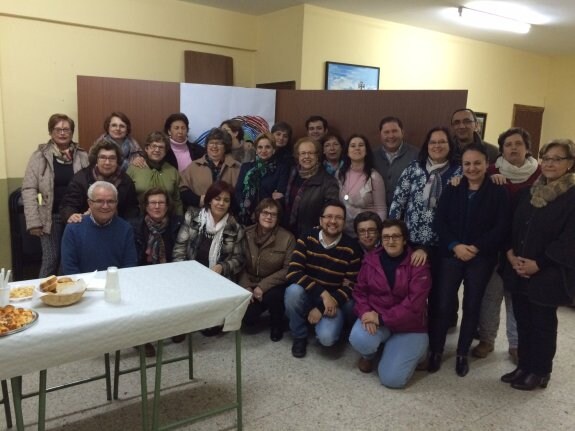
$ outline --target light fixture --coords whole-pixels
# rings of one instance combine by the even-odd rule
[[[467,25],[482,28],[525,34],[529,32],[531,27],[531,24],[523,22],[510,18],[482,11],[477,10],[462,6],[457,8],[459,16],[463,22]]]

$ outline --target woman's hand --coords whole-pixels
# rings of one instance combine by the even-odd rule
[[[536,273],[540,270],[535,260],[525,258],[521,257],[517,257],[516,264],[514,267],[515,270],[519,276],[524,278],[528,278]]]
[[[263,293],[262,289],[258,286],[256,286],[253,290],[253,296],[257,301],[261,302],[263,298]]]
[[[462,176],[454,176],[449,180],[450,186],[451,184],[454,188],[455,187],[459,186],[460,182],[461,182]]]
[[[461,244],[457,244],[453,249],[454,255],[455,253],[456,258],[465,262],[469,261],[476,257],[478,250],[475,246],[471,245]]]
[[[503,175],[499,174],[495,174],[491,175],[491,180],[494,184],[501,185],[505,185],[507,181],[505,177]]]
[[[370,311],[365,313],[361,316],[361,320],[363,328],[371,335],[374,335],[378,328],[380,323],[378,314],[374,311]]]
[[[420,266],[424,265],[427,261],[427,253],[422,249],[417,249],[412,253],[411,260],[411,264],[414,266]]]
[[[275,200],[279,200],[283,198],[285,194],[275,191],[272,194],[272,198]]]
[[[221,275],[223,271],[223,266],[221,264],[217,264],[210,269],[215,272]]]
[[[308,315],[308,322],[313,325],[317,324],[321,319],[322,315],[319,309],[316,307],[311,310]]]
[[[32,228],[28,231],[30,235],[36,236],[39,237],[43,236],[43,228],[41,227],[35,227],[37,228]]]
[[[132,159],[131,164],[139,168],[145,168],[148,166],[144,158],[140,155],[139,155]]]
[[[512,267],[515,269],[515,266],[518,265],[518,259],[513,250],[511,249],[506,252],[506,254],[507,258]]]
[[[83,215],[79,213],[75,213],[71,215],[70,216],[67,221],[67,223],[79,223],[82,221],[82,217]]]

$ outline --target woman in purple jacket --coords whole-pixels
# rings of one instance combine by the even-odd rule
[[[412,250],[407,246],[408,232],[405,223],[400,220],[387,219],[383,222],[382,237],[383,247],[365,256],[353,293],[356,314],[358,318],[352,329],[349,340],[352,346],[362,355],[358,363],[359,370],[369,374],[373,369],[373,363],[380,345],[385,342],[385,347],[378,366],[379,379],[388,388],[404,388],[414,372],[419,361],[425,357],[428,346],[427,321],[427,299],[431,284],[429,265],[415,266],[411,263]]]

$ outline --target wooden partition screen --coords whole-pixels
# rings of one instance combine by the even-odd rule
[[[312,115],[320,115],[327,119],[331,131],[340,133],[344,139],[354,133],[364,134],[373,146],[379,145],[379,122],[383,117],[392,116],[400,118],[403,122],[406,141],[416,146],[420,147],[428,129],[437,126],[449,126],[452,111],[466,106],[467,98],[467,90],[395,90],[367,91],[345,90],[341,91],[311,90],[278,90],[276,100],[276,121],[285,121],[292,125],[295,139],[306,135],[305,120]]]
[[[167,116],[180,111],[180,83],[125,79],[77,76],[79,144],[87,150],[100,135],[104,134],[103,126],[105,118],[112,112],[120,111],[126,114],[131,122],[132,130],[131,135],[142,145],[146,137],[150,132],[163,129],[164,122]]]
[[[233,58],[221,55],[192,51],[184,51],[185,63],[185,82],[190,83],[233,86]]]

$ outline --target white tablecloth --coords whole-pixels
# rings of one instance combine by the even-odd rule
[[[45,305],[37,299],[13,305],[34,309],[39,315],[38,323],[28,329],[19,333],[0,338],[0,380],[33,372],[66,363],[149,342],[222,324],[225,332],[240,329],[242,319],[252,294],[194,261],[120,269],[119,274],[122,298],[121,304],[112,304],[104,302],[104,291],[87,291],[80,302],[64,308],[56,308]],[[38,284],[38,280],[14,284]],[[96,278],[105,278],[105,272],[96,274]]]

